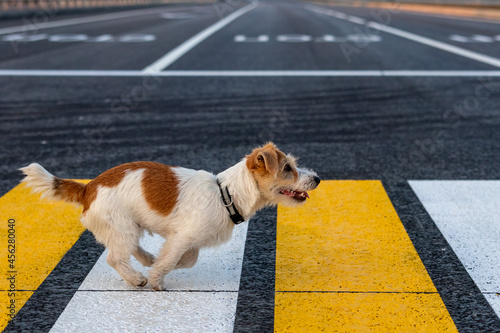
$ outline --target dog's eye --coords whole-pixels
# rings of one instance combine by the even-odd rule
[[[286,172],[288,172],[292,171],[292,169],[290,165],[288,164],[286,164],[284,168],[285,173]]]

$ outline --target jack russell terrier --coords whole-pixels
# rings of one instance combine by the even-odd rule
[[[260,209],[280,203],[289,206],[297,206],[305,202],[309,196],[307,192],[316,188],[321,181],[315,172],[297,167],[294,156],[283,153],[272,142],[255,149],[240,162],[217,175],[204,171],[169,166],[153,162],[137,162],[122,164],[106,171],[85,185],[74,181],[55,177],[38,164],[34,163],[20,169],[26,176],[23,181],[36,192],[41,192],[43,197],[80,204],[83,208],[81,223],[109,250],[107,261],[121,276],[128,283],[134,286],[143,287],[148,283],[148,279],[130,265],[129,261],[131,254],[144,266],[152,267],[149,273],[149,282],[154,290],[164,290],[163,278],[173,269],[194,267],[200,248],[218,245],[229,240],[235,225],[248,220]],[[142,248],[138,243],[145,231],[158,234],[166,239],[157,258]]]

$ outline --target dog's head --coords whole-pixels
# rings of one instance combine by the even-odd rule
[[[281,203],[288,206],[296,206],[304,203],[309,196],[307,192],[316,188],[320,182],[320,179],[314,171],[296,167],[296,160],[292,155],[283,153],[273,143],[269,143],[261,147],[254,149],[252,153],[246,157],[246,165],[253,175],[264,198],[271,203],[276,204]]]

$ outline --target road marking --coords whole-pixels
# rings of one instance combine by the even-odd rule
[[[244,35],[237,35],[234,37],[234,41],[237,42],[268,42],[269,40],[269,36],[267,35],[260,35],[256,37],[248,37]]]
[[[78,239],[85,229],[78,220],[82,210],[69,203],[41,200],[39,194],[32,194],[31,190],[20,184],[0,198],[0,241],[1,245],[0,250],[0,270],[2,274],[0,281],[0,331],[4,329],[8,322],[10,311],[7,307],[14,303],[13,312],[17,313],[20,309]],[[15,248],[12,248],[14,253],[9,253],[8,243],[9,235],[7,220],[14,219]],[[8,255],[15,255],[13,262],[7,262]],[[9,280],[7,274],[14,274],[13,279]],[[16,273],[7,273],[12,271]]]
[[[409,32],[372,21],[368,21],[365,26],[410,40],[451,53],[490,65],[496,67],[500,67],[500,59],[489,56],[465,49],[413,33]],[[307,8],[312,11],[318,13],[331,16],[342,19],[347,19],[347,16],[344,18],[339,17],[340,12],[324,8],[318,9],[309,5]]]
[[[50,331],[52,333],[65,332],[88,333],[91,326],[93,332],[172,332],[229,333],[233,332],[235,310],[237,299],[237,292],[193,292],[187,293],[165,292],[140,292],[136,291],[114,292],[104,292],[77,291],[67,307]]]
[[[49,22],[45,22],[37,24],[27,24],[19,26],[4,28],[0,28],[0,35],[16,33],[22,33],[28,35],[39,30],[73,25],[91,23],[110,20],[134,17],[145,15],[157,15],[162,12],[158,7],[153,9],[135,10],[124,12],[91,16],[80,18],[68,19]]]
[[[351,34],[344,37],[337,37],[333,35],[326,34],[320,37],[315,38],[311,35],[297,34],[284,34],[276,36],[276,41],[281,42],[293,43],[314,42],[328,42],[341,43],[350,41],[355,42],[362,43],[379,42],[383,39],[379,35],[361,34]],[[236,35],[233,40],[240,43],[259,43],[268,42],[270,39],[268,35],[260,35],[256,37],[248,37],[245,35]]]
[[[76,34],[52,34],[54,35],[44,34],[29,35],[21,34],[11,34],[0,38],[0,41],[7,42],[23,42],[21,43],[36,42],[46,40],[50,42],[123,42],[127,43],[142,42],[151,42],[156,40],[156,36],[151,34],[127,34],[118,36],[114,36],[110,34],[105,34],[93,37],[88,35],[75,33]]]
[[[278,207],[276,258],[275,332],[303,331],[414,331],[416,327],[425,332],[457,332],[456,328],[387,195],[380,181],[323,181],[318,188],[310,193],[311,199],[301,208]]]
[[[465,43],[492,43],[500,41],[500,35],[491,36],[479,35],[474,35],[470,37],[468,37],[456,34],[454,34],[449,36],[449,39],[456,42]]]
[[[252,3],[236,11],[190,38],[172,50],[156,61],[145,68],[141,71],[146,74],[158,73],[166,68],[181,57],[203,41],[230,23],[239,17],[252,10],[258,6],[258,2],[252,2]]]
[[[458,42],[464,43],[469,42],[469,38],[460,35],[454,34],[452,35],[450,35],[449,39],[453,41]]]
[[[494,41],[494,37],[487,36],[483,35],[473,35],[472,38],[472,40],[479,42],[486,43],[492,43]]]
[[[346,19],[349,21],[353,23],[360,24],[362,24],[360,25],[366,24],[366,20],[363,19],[358,17],[352,16],[350,16]]]
[[[161,14],[161,17],[167,19],[189,19],[198,17],[198,15],[191,13],[173,12],[169,12]]]
[[[107,250],[103,253],[51,330],[51,332],[87,332],[89,327],[105,332],[118,330],[125,331],[133,327],[145,331],[180,332],[233,332],[239,286],[248,224],[242,224],[234,229],[233,238],[227,243],[219,247],[202,250],[197,264],[191,269],[174,271],[167,275],[165,282],[168,290],[164,292],[152,292],[149,285],[145,288],[136,288],[128,286],[117,273],[106,262]],[[146,250],[156,254],[165,240],[156,235],[154,237],[146,236],[140,242]],[[132,257],[131,264],[147,277],[147,270]]]
[[[321,71],[316,70],[290,71],[284,70],[276,71],[270,70],[228,71],[201,71],[197,70],[189,71],[167,71],[148,73],[148,72],[132,70],[0,70],[0,77],[89,77],[138,77],[151,76],[174,77],[480,77],[484,76],[489,77],[500,77],[500,71],[496,70],[492,71],[456,71],[452,70],[448,71],[420,70],[355,70],[349,71],[325,70]]]
[[[293,43],[302,42],[308,42],[312,40],[312,38],[310,35],[296,34],[290,34],[288,35],[278,35],[276,38],[277,41],[284,42],[289,42]]]
[[[500,316],[500,276],[498,266],[500,262],[500,196],[500,181],[408,181],[411,187],[478,287],[490,303],[496,313]]]

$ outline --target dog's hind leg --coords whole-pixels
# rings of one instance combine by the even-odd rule
[[[185,268],[189,268],[193,267],[196,263],[198,258],[199,253],[199,249],[196,248],[192,248],[184,253],[179,261],[175,267],[175,269]]]
[[[154,264],[155,260],[155,256],[145,250],[139,245],[138,245],[136,250],[132,253],[133,255],[143,266],[150,267]]]
[[[108,264],[114,268],[127,283],[134,286],[142,287],[146,285],[148,281],[141,273],[137,271],[131,266],[129,261],[130,257],[130,253],[127,253],[115,247],[110,247],[107,259]]]
[[[188,251],[191,246],[191,243],[186,241],[184,237],[178,236],[179,237],[170,236],[163,246],[152,268],[149,273],[149,281],[154,290],[164,290],[163,279],[170,271],[174,270],[184,254]]]
[[[140,232],[138,227],[131,223],[126,224],[125,220],[123,224],[113,224],[117,227],[122,227],[126,225],[126,228],[109,228],[109,233],[107,236],[107,241],[105,244],[109,251],[107,258],[108,264],[114,268],[126,282],[130,284],[130,285],[142,287],[146,285],[148,280],[139,272],[134,269],[130,264],[130,256],[140,251],[139,248],[139,240]],[[146,253],[141,247],[142,252]]]

